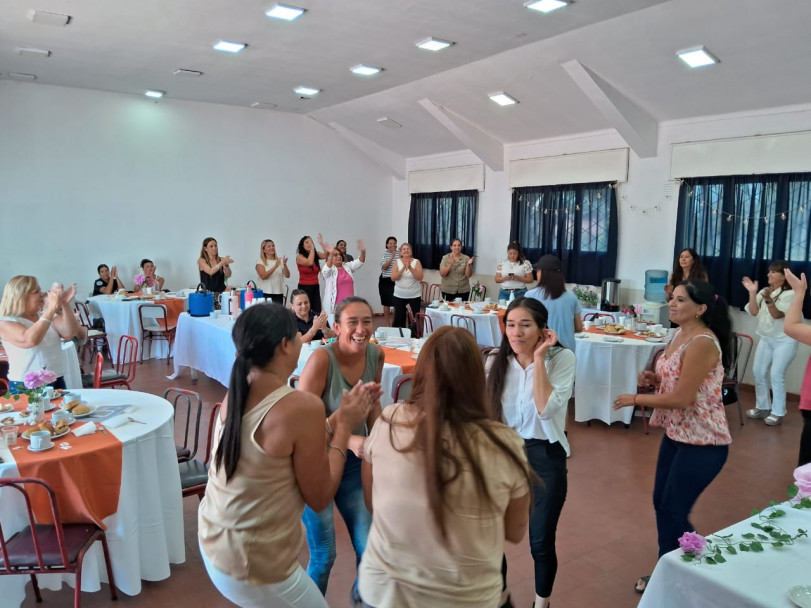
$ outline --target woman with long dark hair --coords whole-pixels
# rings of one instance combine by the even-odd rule
[[[778,426],[786,414],[786,396],[785,377],[787,369],[797,352],[798,342],[783,331],[786,313],[795,297],[795,293],[786,279],[785,272],[789,267],[787,261],[775,261],[768,267],[768,285],[758,292],[758,281],[753,281],[748,277],[743,278],[742,283],[749,293],[749,301],[747,307],[749,314],[757,317],[758,323],[756,331],[760,339],[754,356],[753,373],[755,381],[756,407],[746,411],[748,419],[763,419],[767,426]],[[769,384],[771,388],[771,400],[769,396]]]
[[[538,284],[535,288],[526,292],[525,296],[540,301],[547,310],[548,318],[548,327],[556,332],[558,339],[563,346],[571,350],[575,349],[574,333],[582,331],[583,327],[580,304],[576,296],[565,288],[565,280],[560,259],[550,254],[541,257],[534,265]]]
[[[674,263],[668,284],[664,287],[666,294],[666,300],[670,301],[675,286],[684,281],[689,279],[706,282],[708,278],[707,272],[697,251],[692,248],[684,248],[679,254]]]
[[[218,251],[218,242],[212,237],[208,237],[203,240],[200,256],[198,259],[198,266],[200,281],[208,291],[219,293],[225,292],[226,286],[226,278],[230,277],[232,273],[230,266],[234,261],[230,256],[220,257]]]
[[[574,352],[559,345],[557,333],[548,325],[548,313],[543,304],[533,298],[519,297],[510,304],[505,315],[505,333],[497,353],[489,358],[487,390],[495,420],[502,421],[518,432],[524,440],[530,467],[542,482],[535,486],[529,520],[530,547],[535,569],[535,608],[548,608],[558,565],[555,545],[557,524],[567,495],[567,471],[566,460],[570,450],[564,430],[567,406],[572,390],[576,368]],[[506,559],[503,573],[506,590]]]
[[[288,387],[287,379],[297,366],[301,342],[292,313],[276,304],[248,307],[238,318],[232,333],[237,353],[228,388],[214,431],[213,455],[206,492],[198,513],[198,537],[204,564],[214,585],[229,601],[244,607],[278,606],[282,607],[327,608],[322,595],[297,562],[304,541],[300,521],[305,504],[320,510],[330,503],[341,481],[351,429],[366,418],[379,393],[379,384],[357,384],[344,396],[339,407],[326,419],[320,398]]]
[[[796,295],[786,313],[784,329],[786,335],[805,344],[811,345],[811,327],[803,323],[802,309],[807,290],[807,283],[806,276],[803,272],[798,279],[788,268],[784,270],[786,279]],[[798,466],[802,466],[811,462],[811,358],[809,358],[802,384],[799,408],[803,417],[804,424],[801,436],[799,453]]]
[[[731,438],[722,401],[721,384],[733,357],[732,330],[726,301],[716,293],[709,283],[692,279],[675,286],[669,306],[670,319],[678,324],[678,329],[657,362],[655,371],[644,370],[639,373],[638,382],[639,386],[655,386],[656,392],[649,394],[622,394],[615,399],[614,409],[639,405],[654,409],[649,424],[665,428],[656,468],[653,497],[658,533],[659,557],[679,547],[678,539],[686,532],[695,530],[689,519],[689,514],[701,494],[718,474],[726,462]],[[643,593],[650,577],[641,577],[635,585],[636,592]]]
[[[448,606],[478,608],[499,607],[502,587],[501,568],[505,539],[517,543],[524,537],[529,513],[531,480],[521,437],[505,425],[492,420],[485,389],[485,379],[480,350],[469,332],[461,328],[443,327],[434,332],[422,348],[414,374],[412,394],[405,402],[386,407],[364,446],[363,475],[364,496],[370,512],[374,506],[373,522],[359,572],[359,588],[365,604],[377,608],[392,608],[402,606]]]
[[[317,251],[311,237],[305,235],[300,240],[297,247],[296,263],[299,274],[299,278],[298,289],[303,290],[308,294],[312,310],[317,313],[322,312],[322,305],[319,282],[320,268],[320,260],[327,257],[326,252],[321,252]],[[324,246],[321,234],[318,237],[319,242]]]

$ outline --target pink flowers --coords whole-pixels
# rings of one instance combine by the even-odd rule
[[[707,540],[702,536],[694,532],[685,532],[678,540],[681,549],[683,553],[698,557],[702,554],[707,544]]]
[[[797,497],[802,498],[808,497],[811,498],[811,462],[795,469],[794,474],[795,484],[798,490]]]
[[[29,389],[37,389],[53,382],[58,378],[53,372],[45,369],[41,370],[29,372],[24,375],[24,386]]]

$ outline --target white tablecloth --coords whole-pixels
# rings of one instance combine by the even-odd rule
[[[168,378],[176,379],[185,366],[191,368],[193,377],[196,369],[228,387],[235,354],[235,348],[231,336],[234,323],[229,317],[193,317],[183,312],[178,319],[174,358],[174,374]],[[392,402],[393,384],[394,378],[402,373],[402,368],[385,362],[381,380],[384,393],[380,404],[386,405]],[[315,349],[308,344],[304,344],[299,355],[298,364],[294,374],[300,375],[307,361]]]
[[[82,388],[81,371],[79,365],[78,355],[74,341],[62,342],[62,349],[65,366],[64,380],[68,389],[78,389]]]
[[[440,327],[451,325],[451,319],[452,315],[461,315],[469,317],[473,319],[475,324],[475,337],[478,344],[485,346],[500,346],[502,339],[502,332],[497,315],[489,313],[475,313],[471,311],[452,308],[448,311],[443,311],[438,309],[428,308],[424,311],[432,320],[434,331]]]
[[[123,335],[129,335],[135,337],[139,344],[139,359],[141,352],[141,333],[138,309],[141,304],[148,303],[153,303],[153,300],[135,300],[129,301],[119,300],[116,296],[100,295],[89,298],[88,305],[91,314],[94,318],[103,317],[111,355],[113,361],[117,360],[119,338]],[[163,358],[167,357],[168,343],[163,340],[152,340],[148,352],[143,353],[143,359],[158,358]]]
[[[718,565],[697,564],[683,561],[679,550],[666,554],[659,560],[638,608],[679,608],[687,606],[691,608],[797,608],[786,596],[787,589],[796,585],[811,585],[811,539],[798,539],[794,545],[777,549],[766,547],[759,553],[738,551],[736,555],[723,554],[727,561]],[[773,521],[789,533],[796,533],[797,529],[811,530],[811,511],[793,509],[786,505],[780,505],[787,515]],[[749,525],[759,518],[753,517],[721,530],[718,535],[734,534],[740,541],[743,533],[760,533]]]
[[[122,477],[118,511],[104,520],[115,580],[119,590],[128,595],[140,594],[142,580],[157,581],[170,577],[170,564],[185,562],[184,527],[181,488],[174,441],[173,409],[165,399],[145,393],[107,389],[78,391],[89,404],[130,404],[138,407],[133,417],[147,424],[129,423],[109,431],[122,441]],[[82,575],[82,590],[90,592],[99,591],[101,582],[108,582],[100,543],[96,543],[86,554]],[[0,515],[5,529],[18,530],[27,525],[23,503],[17,491],[3,490],[0,494]],[[22,605],[29,576],[0,576],[0,603],[4,608]],[[0,466],[0,478],[18,477],[19,473],[11,450],[0,442],[0,456],[5,461]],[[76,576],[53,574],[38,577],[40,588],[59,590],[66,581],[72,586]],[[18,445],[28,443],[18,438]]]
[[[608,424],[619,421],[630,424],[634,408],[625,408],[613,411],[612,404],[617,395],[636,392],[638,373],[647,366],[656,348],[664,345],[641,340],[621,338],[619,342],[605,342],[602,335],[586,333],[584,339],[576,338],[575,351],[577,362],[574,393],[575,401],[575,421],[582,422],[598,419]]]

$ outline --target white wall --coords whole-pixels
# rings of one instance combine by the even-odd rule
[[[203,237],[216,237],[222,253],[234,257],[232,285],[256,278],[254,267],[261,239],[273,238],[280,253],[291,257],[291,291],[296,286],[295,248],[301,235],[322,232],[328,241],[345,238],[354,256],[356,239],[365,238],[374,262],[356,275],[356,292],[378,305],[376,261],[390,225],[391,177],[329,129],[306,117],[287,113],[165,99],[156,103],[144,97],[0,80],[0,241],[7,261],[0,270],[0,285],[16,274],[35,274],[46,287],[53,281],[76,282],[81,296],[91,291],[98,263],[116,264],[128,288],[143,256],[152,259],[171,290],[198,284],[197,260]]]
[[[618,191],[619,223],[619,244],[617,276],[622,279],[621,302],[628,303],[641,301],[645,269],[672,269],[677,209],[677,190],[668,198],[667,186],[670,173],[670,150],[673,143],[712,140],[766,134],[811,130],[811,105],[664,123],[660,126],[658,156],[641,160],[631,151],[628,182],[621,184]],[[486,168],[485,190],[480,193],[476,241],[477,259],[475,278],[488,285],[488,294],[497,287],[492,278],[498,261],[505,256],[509,235],[511,195],[507,171],[495,172]],[[510,160],[614,149],[628,146],[615,131],[605,131],[564,138],[505,145],[505,168]],[[409,171],[466,165],[482,162],[468,150],[457,153],[409,159]],[[409,200],[407,180],[395,180],[392,225],[398,227],[402,239],[406,238]],[[804,370],[811,348],[801,345],[787,376],[788,391],[799,393]],[[755,320],[744,313],[733,311],[734,328],[754,336]],[[426,273],[428,280],[435,280],[437,273]],[[750,370],[748,381],[752,382]]]

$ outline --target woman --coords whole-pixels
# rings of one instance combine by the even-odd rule
[[[420,311],[422,291],[421,283],[423,276],[423,269],[419,260],[413,258],[413,253],[410,244],[404,243],[400,248],[400,259],[396,260],[391,276],[394,286],[393,298],[395,311],[393,325],[395,327],[405,327],[407,323],[407,312],[406,307],[410,305],[412,313],[416,314]]]
[[[216,240],[212,237],[208,237],[203,240],[200,256],[198,259],[198,266],[200,281],[209,292],[220,293],[226,291],[226,279],[232,275],[232,271],[230,267],[234,260],[229,256],[220,257],[218,251],[218,245]]]
[[[156,274],[156,268],[153,262],[148,259],[141,259],[140,266],[142,271],[143,279],[141,283],[135,283],[134,290],[136,292],[141,292],[145,287],[150,287],[157,291],[163,290],[165,279]]]
[[[656,386],[655,394],[622,394],[615,399],[614,409],[639,405],[654,409],[649,424],[665,428],[657,463],[653,496],[657,524],[659,557],[679,547],[678,539],[686,532],[696,530],[689,520],[689,513],[699,497],[721,470],[726,461],[731,440],[723,404],[721,388],[725,368],[732,358],[731,325],[725,300],[715,294],[713,287],[705,282],[692,279],[675,286],[669,306],[670,319],[678,324],[678,329],[657,362],[655,371],[643,370],[638,377],[639,386]],[[636,582],[635,591],[643,593],[650,577],[642,577]]]
[[[784,274],[789,285],[795,293],[795,297],[786,313],[784,329],[786,335],[805,344],[811,344],[811,327],[803,323],[802,307],[807,290],[807,281],[804,273],[798,278],[787,267]],[[802,466],[811,462],[811,358],[809,358],[802,385],[799,408],[803,417],[804,424],[801,436],[798,462],[798,466]]]
[[[450,300],[460,297],[466,301],[470,299],[470,284],[469,280],[473,273],[472,268],[474,257],[470,257],[462,253],[462,241],[456,237],[451,244],[451,252],[443,256],[440,263],[439,273],[441,277],[441,288],[443,299]]]
[[[345,262],[349,262],[354,261],[355,258],[351,255],[347,253],[347,246],[346,241],[341,239],[336,244],[336,248],[340,250],[344,254]]]
[[[389,236],[386,241],[386,249],[381,255],[380,261],[381,265],[381,272],[378,285],[381,304],[383,307],[385,326],[390,327],[392,320],[391,309],[394,305],[394,284],[390,277],[395,263],[399,258],[399,252],[397,248],[397,239],[393,236]]]
[[[222,595],[239,606],[263,606],[327,608],[325,600],[298,564],[298,557],[303,541],[299,520],[305,504],[321,510],[331,501],[342,477],[349,434],[354,426],[365,419],[379,393],[378,384],[356,385],[326,421],[320,399],[288,387],[287,378],[295,370],[301,346],[292,314],[276,304],[247,308],[238,318],[232,333],[237,353],[231,374],[229,389],[217,419],[206,493],[198,511],[198,537],[203,561],[210,578]],[[333,429],[327,442],[325,429]]]
[[[526,285],[534,281],[531,263],[525,257],[518,241],[512,241],[508,246],[508,258],[498,265],[495,277],[495,282],[500,285],[498,300],[508,300],[511,296],[515,298],[525,295],[527,291]]]
[[[583,327],[580,304],[576,297],[573,293],[566,290],[564,277],[560,260],[555,255],[546,255],[541,257],[535,265],[538,284],[535,288],[526,292],[526,297],[535,299],[541,302],[548,311],[548,327],[556,332],[558,339],[563,346],[574,351],[575,347],[574,333],[582,331]]]
[[[379,346],[368,343],[374,332],[371,307],[364,299],[352,296],[343,300],[336,308],[334,326],[337,340],[312,353],[300,377],[299,388],[322,399],[329,417],[337,410],[344,392],[359,382],[380,382],[384,360],[384,352]],[[380,405],[378,400],[369,412],[367,418],[354,427],[350,440],[345,469],[334,501],[347,527],[356,555],[356,563],[360,563],[367,541],[371,517],[364,504],[361,477],[361,461],[365,438],[380,414]],[[336,554],[332,503],[325,508],[305,508],[303,519],[306,526],[310,555],[307,572],[325,595],[330,573]],[[356,605],[359,601],[356,582],[352,590],[351,605]]]
[[[100,264],[97,269],[99,277],[94,283],[92,296],[101,295],[109,295],[115,293],[125,288],[118,275],[117,267],[113,265],[112,270],[105,264]]]
[[[358,244],[360,255],[358,260],[347,262],[344,253],[337,247],[333,249],[328,247],[325,266],[322,272],[325,280],[324,311],[328,314],[332,314],[337,304],[347,297],[354,295],[354,279],[353,274],[364,265],[366,256],[366,249],[363,241],[359,239]]]
[[[775,261],[768,267],[768,286],[758,292],[758,282],[744,276],[742,283],[749,293],[747,312],[758,319],[757,334],[760,338],[754,357],[753,372],[755,383],[756,407],[746,411],[748,419],[763,419],[765,424],[771,426],[780,425],[786,413],[786,396],[785,377],[787,369],[796,354],[798,346],[798,342],[784,333],[784,317],[796,295],[786,280],[785,271],[788,267],[788,261]],[[771,404],[769,397],[769,386],[766,379],[770,377],[771,393]]]
[[[498,607],[501,599],[501,568],[505,539],[516,544],[524,537],[529,514],[531,482],[521,437],[502,423],[490,420],[490,408],[485,393],[485,378],[480,351],[470,332],[460,328],[442,327],[430,337],[421,351],[414,376],[412,396],[405,402],[386,407],[366,442],[362,467],[364,494],[369,511],[375,510],[368,542],[360,567],[359,584],[364,603],[375,608],[413,606]]]
[[[285,295],[285,284],[284,279],[290,277],[290,272],[287,265],[288,259],[285,255],[281,258],[277,258],[275,243],[269,239],[264,239],[260,246],[260,258],[256,260],[255,269],[259,278],[256,286],[263,291],[266,298],[271,299],[274,303],[283,304]]]
[[[702,261],[697,251],[692,248],[685,248],[680,253],[674,264],[673,269],[668,284],[665,286],[666,300],[670,301],[675,286],[684,281],[690,279],[700,281],[707,281],[708,277]]]
[[[54,284],[49,292],[43,294],[35,276],[18,275],[12,278],[5,286],[0,304],[0,337],[9,359],[9,391],[15,394],[25,389],[24,378],[27,373],[46,369],[56,374],[57,379],[49,385],[59,390],[66,388],[64,377],[66,371],[60,339],[69,340],[77,337],[83,340],[87,337],[86,329],[80,326],[69,304],[75,295],[75,284],[64,290],[60,284]]]
[[[329,326],[327,319],[327,315],[324,311],[317,315],[311,309],[308,295],[306,291],[297,289],[292,292],[290,306],[295,316],[296,323],[300,334],[302,343],[308,343],[314,340],[319,341],[325,338],[329,338],[334,335]]]
[[[576,366],[574,352],[559,345],[557,333],[548,325],[548,313],[543,304],[531,298],[521,297],[510,304],[505,315],[505,331],[500,348],[488,361],[488,395],[492,404],[494,417],[517,431],[524,440],[530,467],[542,482],[533,488],[533,504],[529,516],[530,548],[535,567],[535,608],[548,608],[558,565],[555,545],[557,524],[567,495],[567,473],[566,460],[569,453],[569,446],[564,430],[566,412],[573,385]],[[506,590],[506,562],[503,572]]]
[[[327,257],[327,253],[317,252],[311,238],[305,235],[300,240],[297,248],[296,263],[299,275],[298,289],[303,290],[307,293],[313,310],[320,313],[323,309],[322,305],[319,282],[320,265],[319,260]],[[320,233],[317,237],[323,248],[323,240]]]

